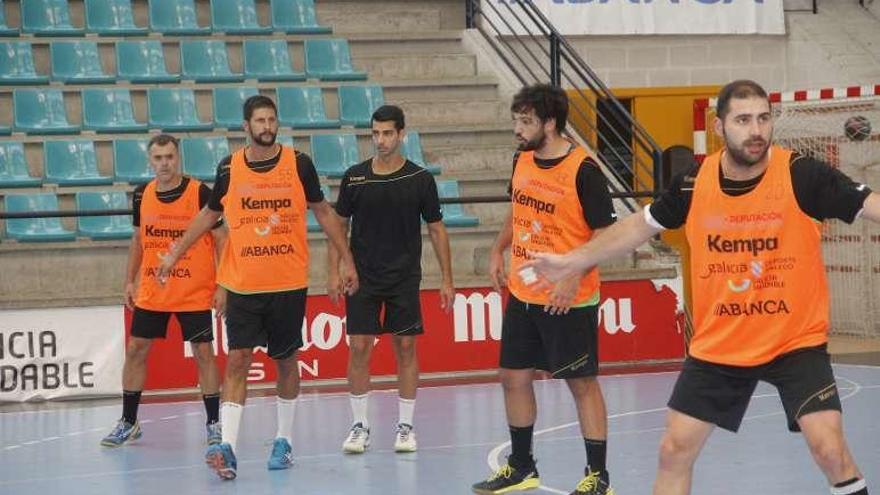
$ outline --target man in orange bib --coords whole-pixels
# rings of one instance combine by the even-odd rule
[[[567,122],[568,100],[564,90],[547,85],[524,87],[513,99],[514,132],[519,143],[510,186],[512,208],[493,246],[490,257],[490,274],[496,291],[506,284],[510,291],[503,321],[500,360],[500,376],[503,387],[512,448],[507,464],[488,479],[473,485],[474,493],[497,494],[539,487],[540,482],[532,452],[533,428],[537,413],[533,384],[535,369],[546,370],[553,378],[565,379],[575,401],[587,456],[585,474],[572,493],[582,495],[613,495],[606,465],[607,420],[604,399],[596,376],[598,372],[598,323],[599,275],[596,269],[570,276],[550,291],[536,290],[521,281],[516,274],[532,252],[564,253],[589,240],[615,221],[607,180],[587,151],[564,138],[562,134]],[[505,277],[503,253],[510,246],[511,277]]]
[[[199,181],[181,174],[177,138],[160,133],[148,142],[148,160],[157,178],[136,188],[133,195],[133,223],[135,229],[129,251],[125,282],[125,305],[134,310],[123,372],[123,414],[113,431],[101,440],[101,445],[115,448],[143,435],[136,415],[147,371],[147,359],[153,339],[165,337],[170,316],[175,315],[182,330],[184,341],[189,341],[199,369],[199,381],[207,414],[207,440],[209,445],[218,444],[221,438],[219,419],[219,376],[215,363],[212,345],[213,337],[211,305],[222,311],[226,292],[215,284],[215,249],[218,256],[226,237],[222,222],[215,223],[210,235],[201,235],[163,285],[158,278],[159,266],[175,241],[210,198],[211,190]]]
[[[654,495],[680,495],[690,493],[693,467],[702,447],[716,426],[736,432],[758,381],[767,381],[778,389],[790,430],[802,432],[816,462],[830,482],[832,495],[868,495],[867,486],[847,447],[842,428],[841,404],[826,347],[829,324],[829,296],[821,250],[821,221],[829,217],[851,222],[859,216],[880,222],[880,196],[826,164],[771,144],[773,128],[768,94],[754,81],[740,80],[726,85],[719,94],[714,129],[725,141],[725,149],[706,158],[702,165],[674,179],[670,189],[640,214],[631,215],[600,238],[564,255],[539,255],[528,265],[551,283],[629,251],[665,229],[684,226],[690,247],[694,332],[687,357],[670,400],[666,431],[661,443]]]
[[[343,290],[350,294],[357,290],[358,278],[340,221],[324,198],[313,162],[302,152],[276,143],[278,126],[276,105],[267,97],[257,95],[246,100],[243,111],[244,127],[249,136],[248,145],[222,160],[218,167],[214,190],[210,201],[195,219],[162,267],[162,274],[171,273],[179,254],[221,217],[225,218],[230,234],[220,261],[218,284],[227,289],[226,323],[229,353],[226,367],[221,408],[222,442],[209,448],[208,459],[222,479],[234,479],[238,473],[235,451],[246,392],[246,380],[255,347],[264,347],[277,366],[277,431],[268,463],[269,470],[289,468],[292,463],[292,432],[299,378],[296,352],[303,344],[301,332],[305,311],[309,266],[307,231],[307,208],[311,208],[330,241],[341,252]]]

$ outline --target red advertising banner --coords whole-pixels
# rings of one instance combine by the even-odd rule
[[[684,342],[678,322],[677,295],[669,286],[658,287],[650,280],[603,282],[600,310],[600,361],[605,363],[676,359],[684,357]],[[420,293],[426,332],[417,340],[421,373],[454,372],[497,368],[504,297],[490,288],[457,290],[453,312],[445,313],[440,308],[437,290],[425,290]],[[300,374],[303,380],[345,378],[348,354],[344,309],[333,305],[325,295],[308,297],[307,312],[302,328],[304,346],[299,354]],[[196,366],[187,345],[181,343],[178,323],[172,318],[167,339],[155,341],[150,357],[146,389],[169,389],[193,387],[198,383]],[[388,336],[378,338],[372,357],[371,372],[375,375],[391,375],[397,373]],[[262,349],[256,349],[249,382],[270,382],[275,380],[274,365]],[[227,348],[222,321],[215,321],[215,350],[219,366],[224,367]],[[129,329],[131,314],[126,310],[125,325]]]

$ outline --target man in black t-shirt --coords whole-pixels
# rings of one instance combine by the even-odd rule
[[[880,196],[825,164],[771,144],[773,128],[768,94],[755,81],[739,80],[725,86],[719,94],[714,129],[725,141],[724,149],[706,158],[700,167],[675,178],[670,189],[642,212],[629,216],[603,236],[564,255],[539,255],[525,266],[551,282],[630,251],[663,230],[685,226],[688,239],[695,328],[688,355],[670,398],[665,432],[661,444],[653,495],[685,495],[690,493],[694,466],[703,446],[716,426],[735,432],[739,427],[758,381],[768,382],[778,389],[790,431],[801,431],[815,460],[836,495],[868,495],[867,485],[847,446],[842,425],[841,403],[827,350],[829,296],[821,256],[821,232],[816,223],[832,217],[849,223],[859,216],[880,222]]]
[[[405,125],[403,111],[398,107],[387,105],[376,110],[372,117],[372,134],[377,153],[374,157],[347,170],[341,183],[336,209],[338,216],[351,219],[351,247],[360,280],[360,290],[346,298],[347,330],[350,337],[350,352],[348,368],[353,425],[342,449],[348,453],[362,453],[369,445],[369,425],[367,401],[370,380],[369,363],[375,336],[390,332],[398,369],[399,391],[399,415],[394,449],[398,452],[413,452],[418,448],[412,426],[418,377],[415,337],[424,332],[420,307],[421,257],[421,220],[426,222],[431,241],[442,271],[440,294],[442,309],[448,312],[452,308],[454,293],[448,236],[443,222],[436,184],[430,173],[402,156],[400,150]],[[327,290],[333,302],[337,302],[342,288],[338,272],[338,254],[331,248]]]

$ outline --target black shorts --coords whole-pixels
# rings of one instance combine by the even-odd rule
[[[184,312],[172,312],[156,311],[135,307],[131,324],[131,336],[148,339],[165,338],[170,317],[174,314],[182,330],[183,341],[191,342],[213,342],[213,319],[211,310]]]
[[[688,357],[678,378],[668,405],[672,409],[733,432],[738,430],[758,381],[768,382],[777,388],[785,411],[789,430],[795,432],[800,430],[797,420],[805,414],[825,410],[841,410],[841,404],[826,345],[799,349],[782,355],[767,364],[751,367],[740,367],[715,364]]]
[[[571,308],[568,313],[555,315],[545,312],[544,306],[526,303],[510,295],[503,319],[500,358],[500,367],[507,369],[539,369],[549,371],[553,378],[572,378],[595,376],[598,372],[598,307],[594,305],[582,307]]]
[[[229,349],[252,349],[256,347],[267,347],[267,353],[273,359],[284,359],[289,357],[303,345],[302,329],[305,312],[307,288],[297,290],[252,294],[240,294],[229,291],[227,296],[226,315],[226,324]]]
[[[346,296],[346,332],[351,335],[376,335],[384,333],[389,333],[400,336],[411,336],[423,334],[424,330],[420,304],[420,295],[419,283],[406,283],[390,289],[379,289],[362,284],[354,295]]]

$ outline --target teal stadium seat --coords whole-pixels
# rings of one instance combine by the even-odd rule
[[[211,130],[212,124],[201,121],[198,115],[194,90],[187,88],[149,88],[147,92],[149,123],[149,128],[157,128],[167,132],[182,131],[189,131],[194,132]]]
[[[310,136],[311,155],[318,174],[329,177],[342,177],[349,167],[360,162],[357,140],[355,134],[322,134]]]
[[[162,44],[157,40],[144,40],[142,41],[120,41],[116,43],[116,54],[117,76],[118,80],[126,80],[136,84],[169,83],[175,83],[180,81],[180,74],[168,74]]]
[[[37,75],[35,68],[32,46],[30,42],[12,41],[4,41],[0,43],[0,85],[19,85],[48,84],[49,80],[47,76]]]
[[[198,83],[219,82],[244,82],[244,75],[232,73],[229,64],[228,56],[225,42],[217,40],[200,40],[198,41],[181,41],[180,46],[181,78],[185,80],[192,80]]]
[[[372,114],[380,107],[385,104],[384,95],[382,87],[375,85],[369,85],[365,86],[340,86],[338,90],[338,94],[340,114],[340,121],[342,125],[350,125],[356,127],[367,128],[371,126],[371,122]]]
[[[284,146],[297,149],[295,145],[294,139],[292,135],[282,135],[280,134],[276,136],[276,142]]]
[[[3,141],[0,144],[0,188],[29,187],[40,187],[42,178],[30,176],[25,156],[24,146],[21,142]]]
[[[415,131],[406,131],[401,147],[401,153],[408,159],[414,163],[426,169],[433,174],[437,175],[441,173],[441,166],[427,163],[423,155],[423,150],[419,133]]]
[[[147,155],[147,148],[148,140],[144,139],[118,139],[113,141],[113,150],[114,180],[118,182],[127,182],[131,184],[141,184],[146,183],[154,178],[154,173],[150,167]]]
[[[106,74],[101,65],[97,43],[93,41],[57,41],[52,43],[50,48],[51,70],[51,76],[54,81],[77,84],[106,84],[115,82],[115,76]]]
[[[350,49],[346,39],[320,39],[316,40],[304,40],[305,71],[308,78],[316,78],[326,81],[336,81],[367,80],[366,72],[354,70],[351,59]]]
[[[82,103],[83,129],[104,133],[147,132],[148,126],[144,123],[138,123],[134,117],[134,111],[130,91],[126,89],[87,88],[82,91]]]
[[[294,71],[288,50],[288,43],[284,40],[245,40],[243,44],[242,56],[243,60],[244,74],[246,79],[256,79],[260,81],[303,81],[307,78],[303,72]]]
[[[16,37],[20,35],[18,29],[9,27],[6,23],[5,14],[5,10],[3,4],[3,0],[0,0],[0,37]]]
[[[451,227],[470,227],[477,226],[479,222],[478,218],[465,214],[462,204],[458,203],[447,203],[442,205],[443,219],[444,224]],[[437,182],[438,194],[440,198],[460,198],[459,186],[457,181],[453,180],[441,180]]]
[[[290,34],[328,34],[332,32],[331,28],[326,26],[322,26],[317,23],[314,0],[271,0],[271,10],[272,26],[275,31],[280,31]]]
[[[29,134],[68,134],[77,133],[81,130],[78,126],[70,124],[67,118],[63,95],[60,90],[47,88],[31,89],[22,89],[18,88],[13,90],[14,128],[15,132],[25,132]]]
[[[70,18],[70,13],[67,0],[20,0],[22,32],[33,34],[37,36],[81,36],[85,34],[83,29],[72,26]]]
[[[254,0],[211,0],[211,9],[212,28],[215,33],[223,33],[241,35],[252,35],[267,34],[272,32],[272,28],[268,26],[260,26],[258,21],[256,7]]]
[[[11,127],[7,126],[4,126],[0,125],[0,135],[6,136],[11,134]]]
[[[106,185],[112,184],[112,177],[102,176],[98,169],[97,156],[94,144],[91,140],[51,140],[43,142],[43,151],[45,183],[52,183],[64,186]]]
[[[181,143],[181,153],[182,169],[185,174],[203,181],[213,182],[216,176],[217,166],[222,159],[230,154],[229,144],[225,137],[202,137],[198,138],[182,138]]]
[[[83,216],[77,217],[77,227],[78,235],[88,237],[94,240],[128,239],[133,235],[132,217],[128,215],[113,215],[111,216]],[[130,206],[125,191],[89,191],[87,192],[76,192],[75,201],[77,210],[129,210]]]
[[[314,213],[311,209],[308,209],[307,214],[307,232],[318,232],[322,230],[320,225]],[[329,186],[321,185],[321,189],[324,194],[324,197],[328,202],[331,201],[330,194],[330,190]]]
[[[145,27],[139,27],[135,25],[131,0],[84,0],[86,31],[103,36],[145,36],[150,31]]]
[[[75,232],[63,228],[59,217],[46,218],[10,219],[5,220],[7,237],[22,242],[38,242],[71,241],[75,240]],[[34,193],[32,194],[7,194],[4,199],[5,211],[10,213],[17,212],[59,211],[58,197],[53,193]]]
[[[223,128],[233,130],[241,130],[243,126],[243,114],[242,110],[244,102],[250,97],[260,94],[256,87],[218,87],[213,89],[213,116],[214,120],[213,124],[214,128]]]
[[[322,88],[318,87],[280,87],[276,89],[279,120],[282,126],[290,127],[296,129],[325,129],[340,128],[340,121],[327,118],[325,110]]]
[[[167,35],[205,35],[211,32],[210,27],[200,27],[197,22],[197,13],[194,0],[149,0],[150,31],[161,33]]]

